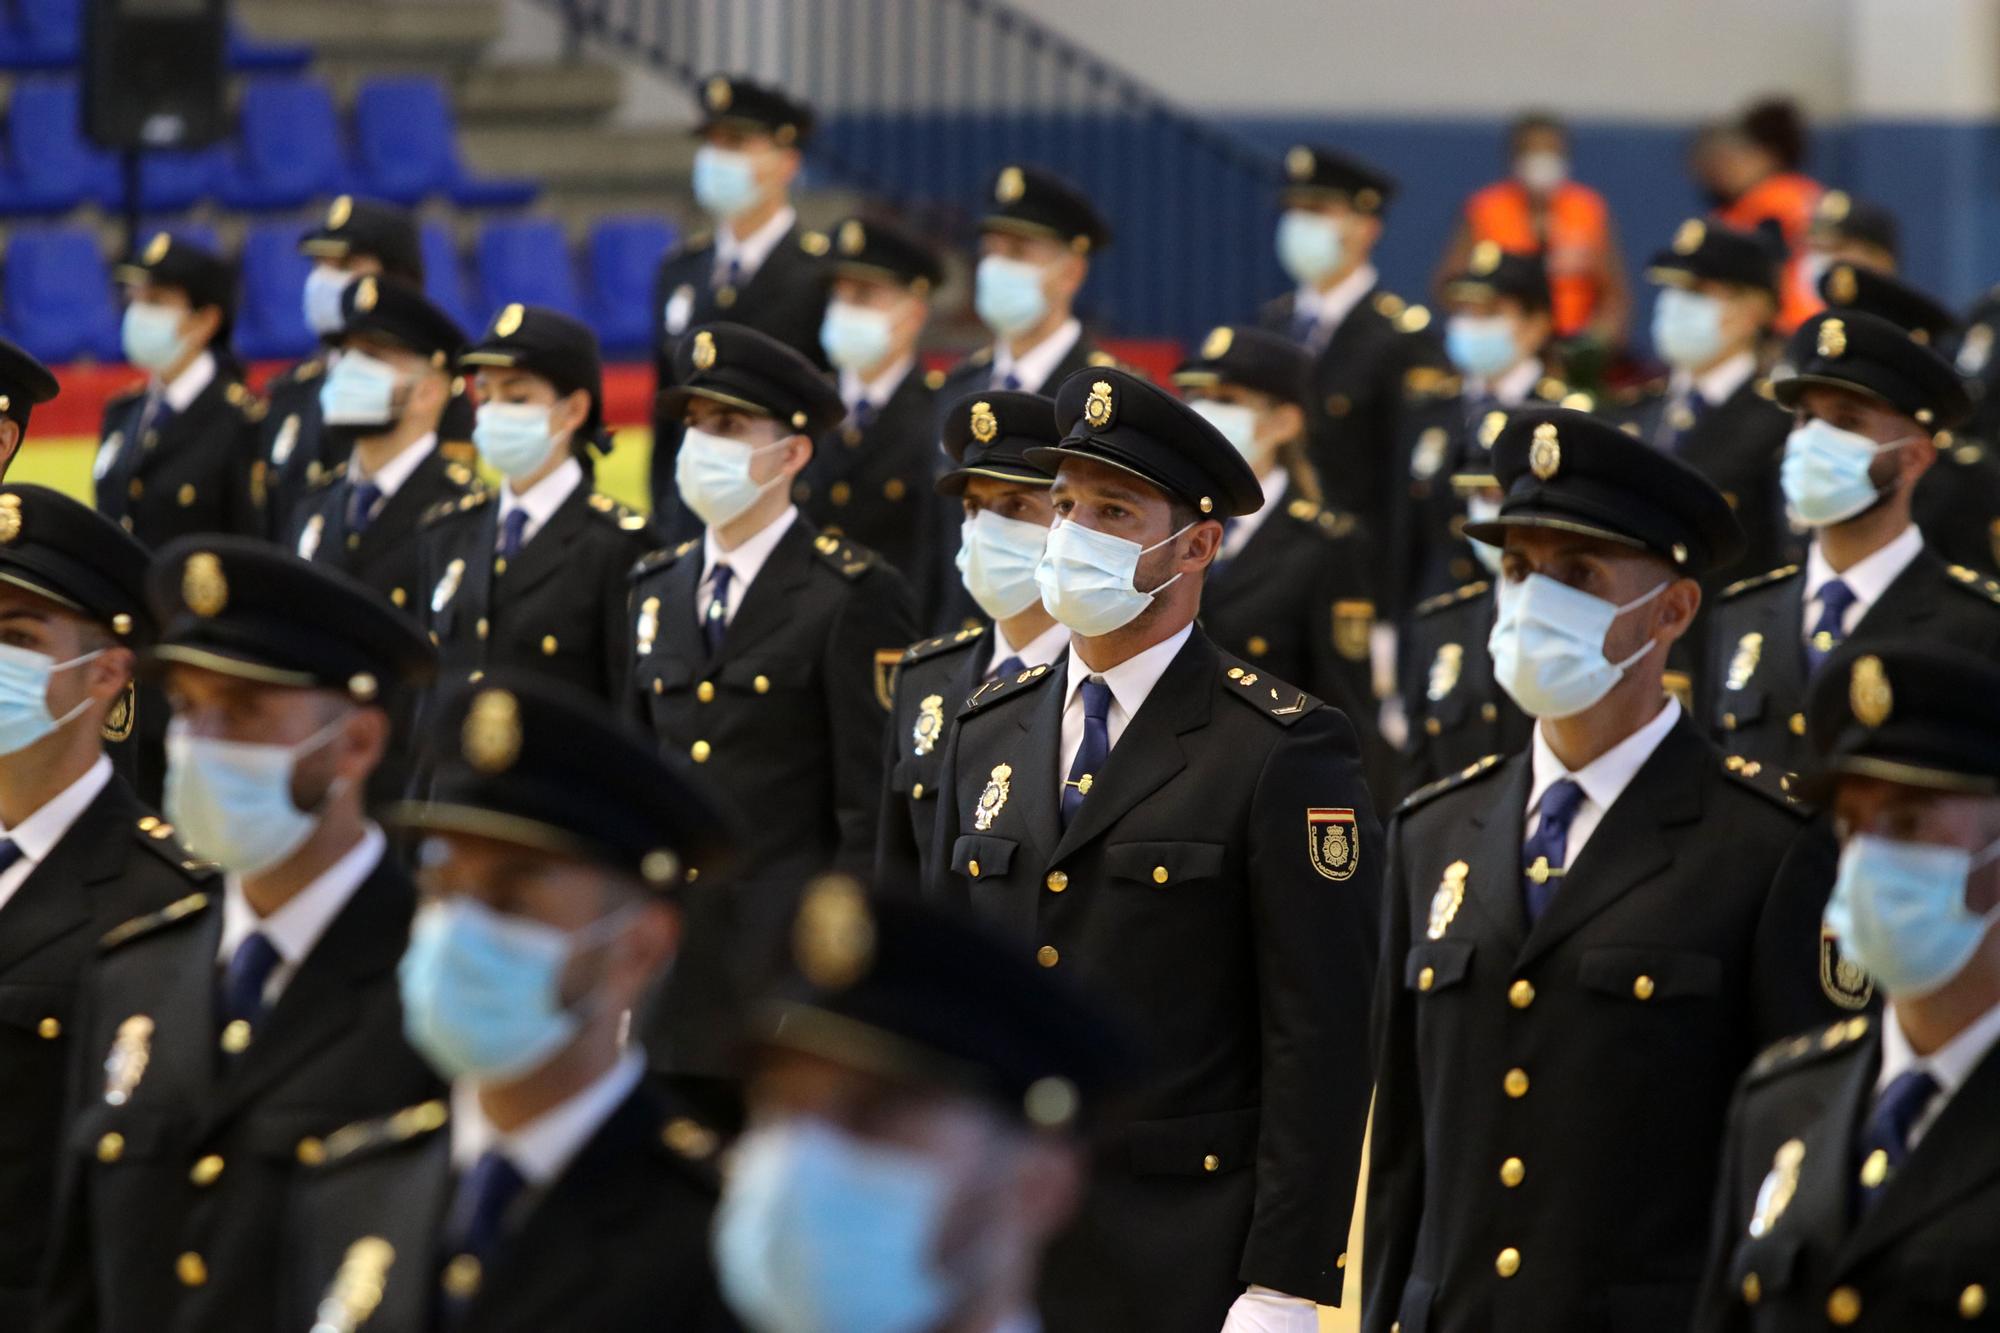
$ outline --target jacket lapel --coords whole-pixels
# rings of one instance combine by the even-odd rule
[[[1855,625],[1849,637],[1878,639],[1917,634],[1938,608],[1934,590],[1942,583],[1943,577],[1936,560],[1926,552],[1911,561]]]
[[[797,601],[793,590],[805,582],[813,557],[811,527],[801,515],[793,520],[746,591],[724,635],[716,658],[723,660],[736,658],[778,629],[792,622]]]
[[[1010,785],[1010,800],[1019,802],[1031,846],[1020,849],[1024,855],[1030,851],[1042,862],[1050,861],[1062,835],[1058,805],[1063,776],[1060,770],[1061,730],[1068,656],[1068,649],[1051,664],[1049,675],[1032,707],[1015,709],[1018,734],[998,757],[1015,769]],[[983,787],[986,777],[974,771],[964,778],[969,789]],[[1024,899],[1028,916],[1023,925],[1032,925],[1035,908],[1032,894]]]
[[[353,553],[352,568],[378,557],[384,549],[410,540],[423,514],[434,504],[445,497],[444,456],[435,446],[370,521]],[[345,528],[347,500],[352,494],[355,483],[351,464],[347,486],[343,489],[342,524]]]
[[[1507,944],[1517,948],[1529,933],[1520,870],[1525,812],[1532,779],[1532,765],[1525,752],[1510,759],[1496,796],[1470,820],[1475,828],[1464,897],[1502,931]]]
[[[511,601],[522,597],[532,588],[564,568],[569,547],[588,520],[587,508],[591,491],[587,480],[580,480],[547,521],[509,562],[506,573],[499,578],[499,587]],[[491,507],[498,513],[499,506],[496,501]]]
[[[1849,1231],[1855,1170],[1854,1147],[1873,1094],[1873,1082],[1879,1067],[1879,1035],[1869,1035],[1866,1050],[1856,1052],[1826,1108],[1808,1124],[1798,1136],[1805,1148],[1795,1192],[1787,1211],[1796,1218],[1794,1224],[1821,1253],[1836,1254]],[[1767,1171],[1772,1164],[1759,1164]]]
[[[115,775],[76,819],[44,860],[34,867],[0,912],[0,974],[59,938],[92,923],[90,886],[115,878],[125,865],[129,840],[120,826],[127,823],[137,806]]]

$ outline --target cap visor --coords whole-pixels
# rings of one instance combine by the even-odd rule
[[[942,475],[933,487],[939,495],[957,496],[962,493],[971,478],[978,477],[1046,489],[1053,485],[1053,476],[1030,471],[1012,472],[997,468],[974,467],[955,469]]]
[[[967,1089],[979,1089],[987,1081],[976,1067],[868,1023],[796,1001],[773,1001],[761,1007],[758,1026],[751,1036],[754,1044],[799,1051],[897,1080],[922,1083],[946,1083]]]
[[[67,595],[14,569],[0,569],[0,581],[32,593],[93,620],[99,617]]]
[[[473,351],[462,355],[459,360],[459,366],[484,366],[510,368],[518,365],[518,358],[512,353],[493,351]]]
[[[1783,406],[1793,407],[1805,388],[1812,386],[1836,388],[1860,394],[1881,403],[1894,407],[1890,400],[1878,390],[1867,385],[1835,376],[1814,373],[1793,375],[1783,380],[1771,382],[1772,396]]]
[[[1841,776],[1872,778],[1921,789],[1956,794],[1992,794],[2000,790],[2000,777],[1941,769],[1872,756],[1838,756],[1793,784],[1801,796],[1816,803],[1822,802],[1831,795]]]
[[[299,244],[300,253],[319,258],[344,259],[351,253],[352,247],[349,241],[328,237],[308,237]]]
[[[1606,540],[1639,550],[1650,550],[1646,543],[1627,534],[1570,517],[1530,514],[1515,516],[1504,516],[1493,520],[1466,524],[1462,530],[1466,536],[1493,546],[1503,545],[1507,530],[1511,528],[1534,528],[1572,533]]]
[[[981,232],[991,232],[995,231],[1035,238],[1050,239],[1065,245],[1069,244],[1072,237],[1057,228],[1012,216],[1000,215],[990,215],[981,220]]]
[[[295,688],[330,688],[310,673],[292,671],[210,650],[181,644],[163,644],[152,649],[147,658],[149,665],[169,664],[186,665],[253,682]]]
[[[675,387],[661,393],[660,404],[668,412],[681,412],[691,400],[698,398],[747,411],[759,416],[775,418],[776,414],[766,407],[738,397],[705,387]]]
[[[590,843],[552,824],[475,806],[409,800],[396,803],[383,813],[385,822],[407,829],[468,834],[562,855],[580,855],[592,860],[601,859]]]

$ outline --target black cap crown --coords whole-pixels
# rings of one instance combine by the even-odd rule
[[[983,230],[1012,232],[1055,239],[1082,255],[1102,250],[1111,243],[1112,230],[1081,190],[1054,173],[1035,166],[1009,164],[997,173],[988,194],[989,206],[981,224]]]
[[[782,147],[802,147],[816,125],[812,108],[775,87],[737,76],[716,73],[703,80],[701,98],[703,118],[697,132],[725,123],[770,135]]]
[[[109,628],[121,643],[138,647],[151,640],[155,622],[145,599],[150,553],[115,521],[52,488],[26,484],[0,485],[0,579],[67,607]]]
[[[365,276],[349,283],[342,293],[343,339],[368,334],[389,340],[443,367],[455,362],[465,345],[465,337],[458,325],[416,286],[385,276]]]
[[[1664,286],[1689,287],[1700,281],[1715,281],[1777,294],[1780,257],[1764,234],[1740,230],[1703,219],[1690,218],[1680,224],[1667,248],[1656,253],[1650,261],[1646,277]]]
[[[1506,252],[1495,241],[1480,241],[1472,249],[1466,269],[1448,279],[1446,293],[1453,300],[1478,301],[1507,298],[1517,301],[1528,311],[1547,311],[1551,305],[1551,292],[1545,263],[1539,255]]]
[[[1876,398],[1925,427],[1939,429],[1957,427],[1972,411],[1965,384],[1952,363],[1900,326],[1880,316],[1853,309],[1832,308],[1810,318],[1795,333],[1786,348],[1790,374],[1772,381],[1776,398],[1787,407],[1796,406],[1805,389],[1814,385],[1844,388]]]
[[[1814,237],[1858,242],[1876,247],[1894,257],[1899,254],[1900,229],[1895,215],[1887,208],[1869,201],[1857,199],[1842,190],[1827,190],[1820,198],[1810,223],[1810,234]]]
[[[197,309],[214,305],[222,311],[224,335],[232,323],[236,300],[236,271],[227,260],[185,239],[164,231],[154,233],[137,253],[119,265],[115,276],[123,283],[156,285],[185,292],[191,306]]]
[[[1876,640],[1845,644],[1817,670],[1808,689],[1807,730],[1819,760],[1806,785],[1813,795],[1823,795],[1838,775],[1866,776],[1946,791],[1992,794],[2000,791],[2000,664],[1950,643],[1914,640]]]
[[[1285,336],[1252,325],[1217,326],[1206,335],[1196,355],[1183,361],[1172,374],[1175,385],[1184,389],[1200,389],[1220,383],[1244,387],[1285,402],[1303,404],[1308,396],[1311,355],[1302,345]]]
[[[52,400],[58,395],[60,387],[53,373],[33,355],[4,337],[0,337],[0,415],[15,420],[25,432],[34,405]]]
[[[342,194],[332,201],[322,219],[301,238],[300,250],[311,257],[343,261],[358,255],[376,258],[388,274],[418,286],[424,282],[425,269],[415,215],[396,205]]]
[[[935,249],[914,233],[891,222],[850,217],[837,224],[831,233],[830,252],[837,272],[870,279],[892,281],[911,288],[919,294],[926,294],[944,282],[943,261]]]
[[[593,435],[602,424],[602,368],[598,340],[592,328],[559,312],[541,307],[515,303],[502,307],[482,337],[458,359],[461,367],[475,370],[483,366],[524,370],[550,382],[560,396],[582,390],[588,393],[592,407],[582,432]]]
[[[1289,149],[1284,160],[1283,197],[1308,202],[1330,201],[1345,203],[1360,213],[1384,214],[1399,189],[1395,178],[1352,155],[1324,145],[1298,144]]]
[[[935,488],[941,495],[962,495],[969,478],[980,477],[1043,487],[1053,484],[1053,473],[1026,457],[1029,450],[1051,448],[1059,444],[1055,401],[1045,396],[1022,392],[997,390],[973,394],[955,401],[945,410],[942,440],[944,449],[958,466],[940,476]]]
[[[1843,261],[1830,266],[1818,282],[1819,293],[1829,306],[1861,311],[1884,318],[1907,331],[1911,339],[1936,348],[1959,331],[1959,317],[1927,294],[1891,275]]]
[[[661,395],[661,407],[670,414],[681,413],[692,398],[703,398],[775,418],[797,432],[817,437],[845,417],[845,404],[829,379],[796,350],[762,332],[734,323],[715,323],[691,330],[676,346],[673,358],[675,384]]]
[[[1086,368],[1067,378],[1056,395],[1056,424],[1065,434],[1059,446],[1031,448],[1025,455],[1030,462],[1055,472],[1066,458],[1079,457],[1127,471],[1195,507],[1201,516],[1219,519],[1255,512],[1265,500],[1260,483],[1241,453],[1207,420],[1187,404],[1135,374],[1108,368]]]

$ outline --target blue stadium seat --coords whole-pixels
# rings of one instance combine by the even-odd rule
[[[27,79],[15,87],[9,104],[6,129],[7,167],[0,191],[0,210],[12,213],[66,212],[84,202],[97,202],[115,208],[123,195],[115,157],[89,143],[82,134],[78,84],[73,78]]]
[[[673,225],[653,216],[611,217],[596,222],[589,236],[586,255],[588,320],[596,330],[606,357],[642,356],[652,348],[658,314],[650,301],[658,264],[677,238]]]
[[[583,317],[574,264],[561,224],[556,219],[500,219],[485,224],[477,241],[478,271],[484,303],[480,325],[502,306],[512,301],[543,306],[579,318]]]
[[[63,362],[93,356],[109,360],[119,360],[118,317],[106,263],[91,230],[78,227],[46,227],[17,230],[7,248],[4,283],[6,334],[46,362]]]
[[[323,84],[308,78],[272,78],[251,81],[244,92],[239,111],[238,156],[233,169],[221,183],[221,198],[232,207],[255,211],[296,209],[314,198],[348,192],[350,181],[340,124],[331,95]]]
[[[429,221],[421,224],[420,243],[425,270],[426,293],[436,305],[455,320],[469,336],[477,333],[480,326],[474,316],[464,264],[450,227],[443,222]]]
[[[310,45],[294,43],[264,41],[248,35],[232,21],[227,33],[227,57],[229,66],[236,70],[252,72],[299,72],[313,60],[314,50]]]
[[[140,169],[140,199],[142,211],[175,212],[187,209],[213,196],[230,169],[229,149],[219,144],[190,151],[155,151],[142,154]]]
[[[142,219],[138,232],[139,243],[143,246],[156,232],[165,231],[178,239],[214,254],[226,257],[226,252],[213,226],[184,219]]]
[[[355,143],[362,191],[398,203],[414,204],[434,195],[445,195],[465,206],[519,205],[532,201],[539,189],[532,181],[473,178],[458,158],[453,117],[441,83],[425,77],[393,77],[368,81],[358,91],[354,108]]]
[[[0,68],[27,70],[42,69],[69,69],[76,66],[81,58],[84,20],[84,0],[9,0],[0,21]]]
[[[317,340],[304,321],[302,306],[302,288],[312,261],[297,250],[302,228],[295,223],[267,223],[252,227],[245,236],[240,261],[242,280],[241,302],[234,334],[236,350],[248,360],[297,359],[312,353]]]

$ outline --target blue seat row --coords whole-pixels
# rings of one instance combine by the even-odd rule
[[[0,70],[51,70],[75,68],[81,60],[86,0],[8,0],[0,9]],[[236,70],[300,70],[310,63],[314,53],[308,45],[263,42],[247,36],[232,24],[228,30],[228,64]]]
[[[525,205],[540,192],[532,180],[475,178],[458,155],[455,122],[443,85],[431,78],[395,77],[372,80],[359,89],[353,110],[351,144],[326,86],[307,77],[283,76],[251,80],[243,92],[234,139],[194,151],[148,153],[141,162],[140,210],[151,213],[181,211],[208,199],[244,211],[293,210],[313,200],[341,193],[358,193],[408,204],[441,197],[465,207]],[[88,141],[83,134],[78,82],[71,76],[26,78],[15,88],[8,109],[0,174],[0,214],[48,215],[92,202],[111,209],[123,207],[124,190],[118,157]]]
[[[422,238],[430,296],[472,334],[483,328],[498,308],[511,300],[546,305],[584,319],[597,330],[608,358],[643,357],[654,335],[652,285],[657,264],[676,238],[672,225],[654,217],[611,218],[596,222],[579,257],[572,254],[559,222],[547,219],[496,219],[484,223],[469,256],[459,252],[448,224],[425,223]],[[0,330],[48,362],[120,359],[118,303],[94,232],[81,227],[39,226],[17,230],[8,247],[0,290]],[[240,355],[252,360],[297,358],[311,352],[315,340],[302,319],[301,290],[310,261],[297,251],[302,225],[289,221],[256,224],[247,231],[239,258],[243,286],[233,342]],[[212,249],[217,243],[211,231],[191,224],[170,224],[168,230]]]

